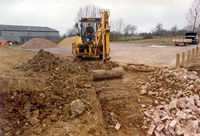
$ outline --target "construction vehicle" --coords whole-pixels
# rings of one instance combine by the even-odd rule
[[[76,25],[78,32],[79,32],[75,38],[75,43],[72,44],[72,51],[75,56],[80,58],[85,57],[98,57],[105,62],[109,62],[110,56],[109,58],[110,50],[109,40],[110,34],[109,21],[109,17],[110,13],[109,10],[103,10],[101,14],[101,18],[81,18],[80,23],[80,25],[81,29],[78,28],[78,25]],[[96,80],[108,79],[115,78],[121,78],[123,75],[123,68],[114,68],[112,69],[108,69],[94,70],[93,73],[93,79]],[[89,23],[93,28],[94,31],[94,35],[87,35],[86,30],[86,29]]]
[[[110,52],[109,39],[110,35],[109,20],[109,16],[110,12],[108,10],[104,10],[103,12],[102,10],[101,18],[81,18],[80,23],[80,25],[81,29],[78,29],[79,32],[75,38],[75,43],[72,44],[72,51],[75,56],[80,58],[85,57],[98,57],[102,60],[109,60],[110,58],[109,56]],[[85,32],[88,25],[90,23],[94,30],[94,35],[88,36]],[[79,26],[77,25],[76,25],[77,27]]]

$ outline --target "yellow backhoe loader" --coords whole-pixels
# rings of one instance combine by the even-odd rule
[[[110,52],[109,39],[110,34],[109,21],[109,12],[108,10],[106,11],[102,11],[102,17],[100,18],[81,18],[80,23],[81,28],[79,32],[75,38],[75,42],[72,47],[73,51],[72,51],[74,55],[80,58],[83,57],[98,57],[103,60],[107,60],[111,58],[109,56]],[[86,31],[88,24],[92,27],[94,31],[93,34],[89,35],[86,32]]]
[[[109,20],[109,16],[110,12],[106,10],[102,11],[101,18],[81,18],[80,23],[80,25],[81,29],[78,28],[78,23],[76,26],[79,32],[75,38],[75,42],[72,46],[72,51],[75,56],[80,58],[85,57],[98,57],[105,62],[107,62],[110,58],[109,53],[110,55],[110,48],[109,41],[110,33]],[[94,80],[98,80],[112,78],[121,78],[123,75],[123,68],[112,68],[114,69],[94,70],[93,73],[93,78]],[[90,30],[90,32],[87,31]]]

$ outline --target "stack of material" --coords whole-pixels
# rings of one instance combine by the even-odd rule
[[[144,112],[146,116],[147,116],[149,121],[151,120],[150,126],[148,130],[147,134],[152,135],[154,132],[156,136],[162,135],[160,136],[169,135],[179,135],[196,136],[200,134],[200,129],[199,125],[200,119],[199,120],[200,114],[200,100],[198,95],[192,95],[194,96],[186,97],[181,97],[173,99],[170,103],[171,104],[162,105],[158,105],[157,107]]]
[[[72,43],[76,42],[75,41],[75,37],[67,37],[61,41],[58,45],[61,46],[72,46]]]
[[[54,48],[58,46],[53,42],[45,39],[38,38],[34,38],[30,40],[25,43],[18,48],[25,49],[37,49],[50,48]]]
[[[147,133],[148,135],[165,136],[177,135],[192,136],[196,136],[200,134],[200,125],[199,127],[200,119],[200,100],[199,96],[200,90],[200,80],[196,72],[189,72],[185,69],[178,68],[174,69],[164,68],[154,73],[156,74],[152,75],[154,76],[149,77],[149,81],[145,82],[142,88],[141,92],[148,92],[148,95],[153,97],[155,99],[155,103],[156,107],[152,106],[149,106],[149,109],[145,109],[144,113],[146,117],[144,123],[143,128],[148,129]]]

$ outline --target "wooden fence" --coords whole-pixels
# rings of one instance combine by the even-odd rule
[[[183,52],[180,54],[176,54],[176,66],[182,66],[187,63],[189,63],[194,59],[200,57],[200,50],[198,46],[197,47],[192,49],[193,50],[188,50],[187,52]]]

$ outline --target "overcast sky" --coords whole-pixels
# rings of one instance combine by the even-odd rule
[[[0,24],[21,25],[46,26],[59,30],[61,34],[74,25],[74,21],[77,14],[79,8],[89,5],[94,5],[100,7],[104,9],[110,9],[111,13],[110,20],[114,21],[120,18],[123,18],[124,22],[128,24],[135,24],[138,28],[137,32],[146,32],[150,31],[155,27],[157,23],[162,23],[165,29],[169,29],[173,26],[176,25],[180,28],[184,27],[187,24],[185,16],[193,0],[0,0]]]

